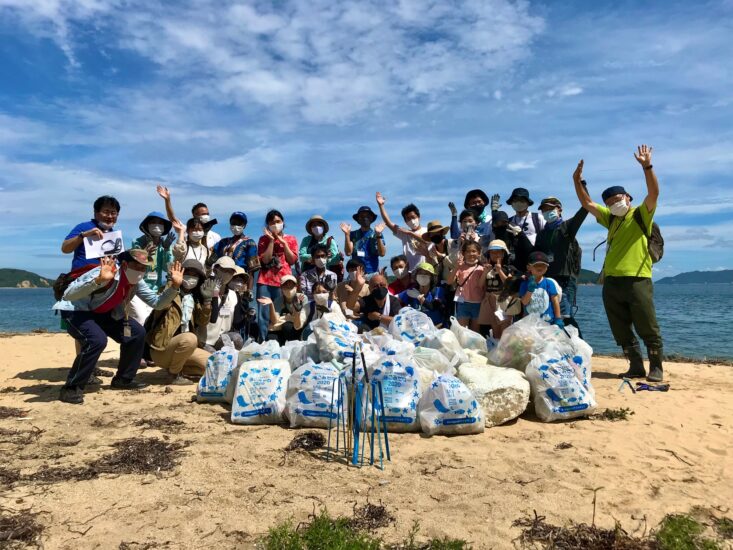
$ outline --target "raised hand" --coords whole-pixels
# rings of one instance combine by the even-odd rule
[[[175,231],[181,238],[184,233],[185,233],[186,227],[180,220],[176,219],[172,220],[172,226]]]
[[[377,235],[381,235],[386,227],[385,224],[380,222],[374,228],[375,231]]]
[[[500,206],[500,195],[498,194],[493,194],[491,198],[491,211],[498,211],[498,210]]]
[[[452,201],[448,203],[448,206],[452,217],[454,217],[458,215],[457,209],[454,202],[452,202]]]
[[[653,147],[645,145],[640,145],[634,155],[637,161],[645,168],[651,166],[652,162],[652,153]]]
[[[159,196],[165,200],[167,201],[170,200],[170,192],[167,187],[161,185],[157,185],[156,190]]]
[[[340,225],[340,229],[347,235],[349,235],[352,229],[352,228],[351,224],[344,222],[343,221]]]
[[[582,179],[582,172],[584,164],[584,160],[582,159],[581,159],[578,164],[573,174],[573,181],[576,183],[580,183]]]
[[[263,230],[263,234],[268,237],[272,240],[274,240],[274,236],[272,232],[270,231],[268,227],[264,227]]]
[[[386,202],[386,198],[380,193],[382,192],[377,192],[376,195],[376,202],[379,204],[377,205],[383,206]]]
[[[200,287],[201,295],[204,303],[210,303],[214,295],[216,283],[213,279],[207,279]]]
[[[360,287],[366,284],[366,278],[364,273],[359,269],[357,269],[355,273],[355,279],[354,281],[356,285]]]
[[[113,280],[117,270],[116,261],[113,256],[100,257],[100,272],[96,280],[96,282],[100,284],[107,283]]]
[[[183,281],[183,275],[184,271],[180,262],[176,260],[172,265],[170,269],[170,273],[169,277],[173,287],[178,288],[180,287]]]
[[[269,305],[273,303],[271,298],[267,297],[259,297],[261,298],[257,298],[257,302],[263,305]]]

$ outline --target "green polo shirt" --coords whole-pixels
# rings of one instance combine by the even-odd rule
[[[603,270],[606,276],[621,277],[635,277],[652,278],[652,260],[648,250],[648,238],[651,234],[652,223],[654,211],[650,212],[642,202],[641,206],[630,208],[624,219],[612,216],[609,209],[604,205],[594,204],[600,213],[597,222],[608,229],[607,246],[608,246]],[[636,209],[640,209],[641,217],[647,230],[646,235],[633,217]]]

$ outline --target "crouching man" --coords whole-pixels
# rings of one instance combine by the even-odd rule
[[[136,296],[155,310],[167,307],[177,294],[182,281],[183,272],[179,265],[172,266],[170,276],[171,286],[159,295],[142,280],[150,263],[146,250],[132,249],[119,255],[116,262],[112,257],[100,258],[100,266],[83,274],[69,285],[62,299],[52,307],[60,312],[68,327],[68,333],[80,343],[81,351],[76,357],[60,394],[60,401],[75,404],[83,404],[83,390],[88,381],[101,354],[106,347],[108,336],[120,344],[120,357],[117,372],[111,382],[111,389],[139,389],[147,386],[134,380],[143,355],[145,330],[138,322],[125,315],[126,307],[131,299]]]

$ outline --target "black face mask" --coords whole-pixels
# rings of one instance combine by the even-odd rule
[[[497,238],[498,238],[504,241],[507,234],[507,228],[505,227],[495,227],[494,226],[493,231]]]
[[[371,291],[370,295],[376,300],[381,300],[386,298],[388,294],[388,289],[384,287],[378,287]]]
[[[472,206],[471,205],[470,210],[475,211],[477,215],[481,215],[483,212],[485,208],[485,205],[477,205],[476,206]]]

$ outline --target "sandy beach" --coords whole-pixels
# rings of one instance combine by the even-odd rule
[[[302,452],[283,452],[298,431],[278,426],[246,427],[230,425],[225,407],[193,403],[194,386],[165,387],[160,370],[146,368],[138,377],[152,386],[140,392],[116,392],[108,389],[109,377],[101,389],[87,393],[84,406],[67,405],[55,400],[75,351],[72,339],[63,334],[0,337],[0,405],[26,410],[24,417],[0,419],[0,447],[5,469],[26,477],[45,467],[80,466],[113,451],[112,443],[131,437],[154,437],[187,444],[177,468],[157,474],[102,474],[95,479],[49,483],[23,481],[0,484],[0,507],[39,513],[44,549],[118,548],[123,541],[131,548],[251,548],[270,526],[290,518],[296,524],[324,505],[332,515],[350,514],[355,504],[383,503],[397,520],[377,533],[389,542],[405,537],[416,520],[421,524],[419,539],[445,535],[466,539],[476,548],[511,548],[520,531],[511,522],[536,510],[554,523],[592,522],[594,488],[597,492],[596,524],[611,527],[618,520],[629,533],[642,534],[669,513],[689,511],[694,506],[728,508],[733,501],[733,367],[680,363],[666,365],[669,393],[620,391],[615,375],[626,367],[621,359],[593,358],[593,378],[599,409],[627,407],[635,413],[626,420],[614,422],[598,419],[546,424],[529,414],[476,436],[426,438],[418,434],[390,435],[394,461],[384,471],[374,468],[355,469]],[[134,425],[139,419],[174,419],[184,422],[179,431]],[[118,351],[111,342],[99,366],[113,371]]]

